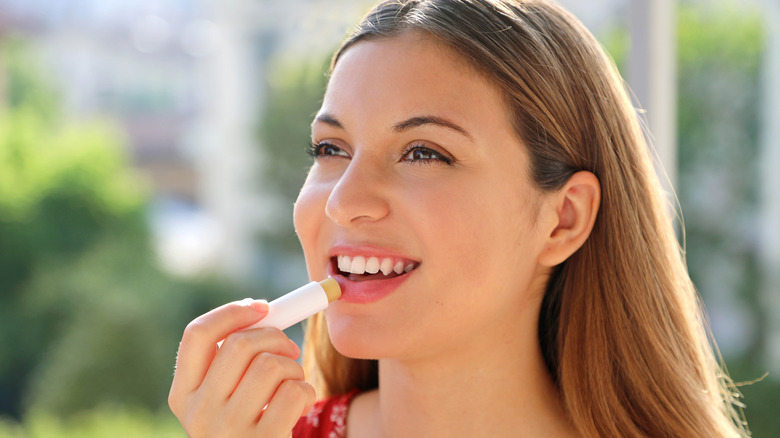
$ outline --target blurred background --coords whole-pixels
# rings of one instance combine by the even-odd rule
[[[330,54],[372,2],[326,0],[0,0],[0,437],[185,436],[165,405],[178,342],[187,322],[213,307],[245,296],[272,298],[307,282],[303,260],[292,226],[292,205],[310,162],[305,153],[311,119],[320,104]],[[735,382],[763,381],[741,387],[747,420],[756,437],[780,435],[780,171],[780,0],[679,0],[560,1],[582,19],[612,55],[635,94],[661,160],[679,200],[690,271],[707,307],[717,343]],[[300,326],[289,329],[291,337],[301,340]]]

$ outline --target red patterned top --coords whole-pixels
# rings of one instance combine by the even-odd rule
[[[349,405],[356,394],[358,394],[358,390],[354,390],[349,393],[328,398],[317,402],[308,415],[301,417],[292,432],[293,438],[346,438],[346,421]]]

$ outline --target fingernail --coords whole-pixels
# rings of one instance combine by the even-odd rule
[[[269,309],[269,305],[267,301],[265,300],[252,300],[250,304],[249,305],[259,313],[268,313]]]

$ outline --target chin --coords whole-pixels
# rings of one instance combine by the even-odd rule
[[[355,359],[369,359],[374,360],[391,357],[397,357],[404,348],[399,342],[404,342],[407,338],[398,334],[397,330],[388,330],[371,323],[362,324],[358,321],[350,321],[354,318],[329,314],[327,318],[328,333],[332,344],[339,353],[347,357]]]

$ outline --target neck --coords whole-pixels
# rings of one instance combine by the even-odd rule
[[[373,395],[373,408],[365,412],[372,416],[373,432],[380,431],[383,437],[474,436],[506,437],[531,436],[573,436],[556,387],[544,363],[538,341],[535,318],[525,318],[534,323],[533,327],[515,328],[511,333],[502,333],[498,330],[472,337],[453,351],[439,351],[428,356],[411,359],[384,359],[379,361],[379,376],[380,390]]]

